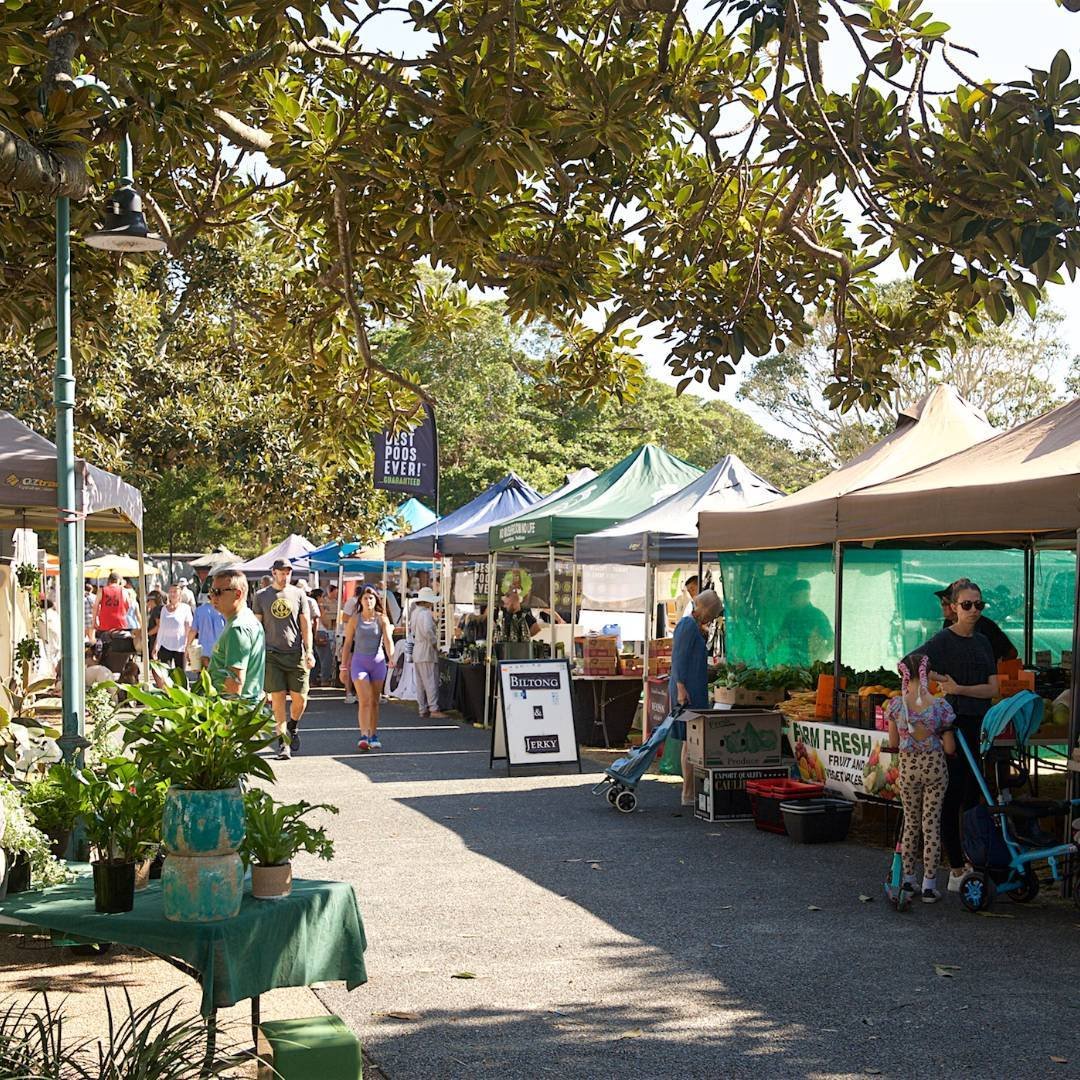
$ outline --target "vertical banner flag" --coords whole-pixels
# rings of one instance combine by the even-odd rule
[[[391,436],[386,431],[373,436],[374,458],[374,488],[402,492],[419,497],[435,498],[437,491],[438,453],[438,439],[434,412],[430,405],[424,405],[424,420],[416,427]]]

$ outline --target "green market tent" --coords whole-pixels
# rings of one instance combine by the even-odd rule
[[[607,528],[637,514],[686,486],[702,474],[702,470],[670,454],[654,444],[645,444],[603,473],[559,498],[535,507],[489,529],[488,547],[493,552],[552,546],[567,549],[577,535]]]

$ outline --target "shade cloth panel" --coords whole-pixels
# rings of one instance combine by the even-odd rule
[[[52,530],[57,529],[57,453],[55,445],[8,412],[0,410],[0,527]],[[76,486],[76,505],[70,509],[85,515],[85,528],[97,531],[125,531],[142,528],[143,504],[140,491],[118,477],[77,457],[75,464]]]
[[[735,454],[724,457],[710,469],[677,492],[642,512],[610,528],[575,538],[575,559],[578,563],[591,564],[616,563],[638,565],[665,563],[686,564],[696,562],[698,545],[697,524],[698,513],[746,508],[781,498],[783,492],[754,472]]]
[[[610,527],[649,508],[683,488],[702,474],[702,470],[670,454],[654,444],[645,444],[603,473],[556,500],[532,507],[523,513],[492,528],[489,533],[489,545],[492,551],[570,542],[578,535]]]
[[[160,882],[152,882],[147,889],[136,893],[134,911],[117,914],[95,913],[92,878],[86,873],[73,884],[18,894],[0,902],[0,913],[31,924],[93,940],[125,944],[184,961],[201,974],[203,1015],[278,987],[305,986],[324,981],[344,981],[350,990],[368,981],[363,957],[366,941],[353,887],[343,882],[294,879],[291,895],[273,902],[259,901],[245,893],[238,916],[215,923],[179,923],[165,919]]]
[[[838,500],[849,493],[896,478],[990,439],[995,433],[981,412],[969,404],[950,386],[938,386],[915,405],[901,413],[895,431],[824,478],[779,501],[742,511],[699,515],[699,549],[705,551],[769,549],[833,544],[837,533]]]
[[[439,520],[406,536],[388,540],[385,555],[390,559],[432,558],[437,544],[439,551],[448,555],[481,555],[487,553],[487,532],[490,526],[512,517],[542,500],[540,494],[512,471],[476,497]]]

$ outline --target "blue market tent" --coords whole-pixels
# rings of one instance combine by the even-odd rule
[[[392,559],[431,559],[436,549],[448,556],[469,556],[486,559],[488,528],[518,514],[540,501],[541,495],[512,471],[474,499],[433,523],[408,535],[387,541],[386,556]]]
[[[375,573],[384,570],[384,542],[398,531],[397,522],[403,520],[410,531],[424,528],[437,520],[435,514],[423,504],[411,497],[397,509],[383,524],[384,541],[364,547],[360,542],[333,542],[315,549],[293,561],[313,571],[324,572],[335,572],[340,569],[347,573]],[[396,561],[385,564],[387,570],[399,570],[402,564]]]
[[[431,524],[437,520],[437,515],[415,498],[410,498],[396,510],[394,517],[403,520],[406,526],[405,533],[410,534]],[[383,535],[388,536],[397,531],[396,529],[385,528]]]

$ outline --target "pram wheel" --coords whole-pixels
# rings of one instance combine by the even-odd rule
[[[992,879],[986,874],[980,871],[974,871],[965,875],[961,880],[959,893],[962,906],[967,910],[974,913],[989,909],[993,901],[994,895],[996,890]]]
[[[637,803],[637,795],[632,791],[624,790],[619,792],[615,799],[614,804],[620,812],[628,814],[635,811]]]
[[[614,807],[620,789],[610,785],[605,793],[607,801]]]
[[[1029,866],[1025,871],[1021,882],[1016,889],[1010,890],[1007,894],[1015,903],[1029,903],[1038,897],[1040,889],[1040,882],[1034,870]]]

